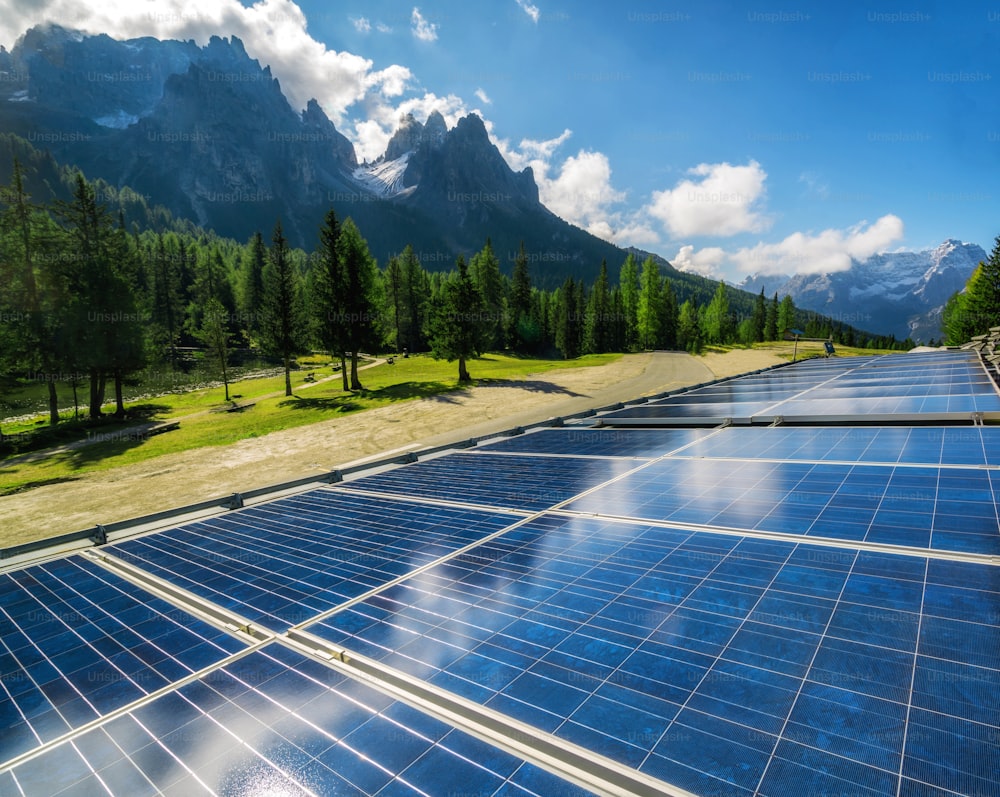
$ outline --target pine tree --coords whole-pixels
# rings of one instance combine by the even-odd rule
[[[424,329],[427,323],[427,309],[429,297],[431,292],[429,279],[427,273],[422,267],[412,247],[408,244],[401,255],[401,266],[403,273],[406,298],[406,345],[409,352],[423,351],[425,347]]]
[[[559,289],[556,308],[554,336],[555,344],[565,359],[572,359],[578,357],[580,353],[580,318],[578,314],[578,297],[580,293],[578,285],[570,275]]]
[[[782,299],[777,311],[777,324],[778,328],[777,337],[781,337],[785,331],[794,327],[795,323],[795,308],[791,295],[785,295]]]
[[[532,318],[532,290],[527,258],[523,241],[521,241],[518,255],[515,261],[512,280],[509,304],[509,318],[510,324],[507,338],[513,350],[522,353],[528,351],[538,343],[539,331]]]
[[[177,349],[180,339],[184,310],[181,294],[181,283],[178,264],[178,253],[167,249],[164,234],[158,233],[154,247],[150,247],[149,255],[151,259],[152,285],[150,307],[152,340],[160,352],[167,351],[169,361],[172,367],[177,367]]]
[[[300,350],[302,342],[302,321],[300,313],[298,276],[293,267],[289,254],[289,249],[279,220],[275,226],[264,272],[264,314],[262,326],[262,334],[266,350],[282,358],[285,380],[285,396],[292,396],[292,390],[290,373],[292,357]]]
[[[639,343],[638,326],[638,312],[640,288],[638,268],[634,254],[630,252],[620,269],[619,280],[619,286],[625,323],[625,350],[629,351],[634,349]]]
[[[585,315],[584,340],[583,351],[590,353],[604,353],[610,350],[609,339],[610,314],[610,297],[606,261],[602,261],[601,268],[597,279],[591,291]]]
[[[696,304],[692,299],[688,299],[680,306],[678,317],[678,347],[692,353],[697,353],[701,351],[702,344],[701,333],[701,326],[699,320],[699,312]]]
[[[678,347],[678,335],[679,311],[676,294],[670,278],[664,278],[663,283],[661,310],[661,344],[663,348],[671,350]]]
[[[997,236],[993,250],[987,260],[980,263],[967,283],[962,309],[967,318],[965,325],[974,332],[967,337],[986,333],[990,327],[1000,325],[1000,236]]]
[[[468,266],[470,277],[482,299],[484,316],[484,323],[488,336],[486,344],[487,350],[497,350],[504,348],[504,320],[505,312],[504,280],[501,273],[499,261],[494,252],[489,237],[482,250],[473,256]]]
[[[378,342],[377,325],[378,321],[377,310],[379,303],[377,292],[378,284],[376,264],[370,253],[367,242],[352,219],[348,217],[341,226],[337,249],[344,276],[345,295],[343,301],[351,359],[350,390],[363,390],[362,385],[358,376],[358,361],[361,350],[376,346]]]
[[[405,317],[405,311],[406,295],[403,270],[398,257],[391,256],[383,276],[385,306],[383,315],[386,319],[387,333],[386,337],[391,343],[397,354],[401,353],[403,337],[403,325]]]
[[[703,317],[703,337],[706,342],[710,343],[727,344],[731,339],[731,321],[729,313],[729,301],[725,283],[720,282],[712,300],[706,308]]]
[[[755,301],[753,312],[750,322],[749,332],[752,337],[752,341],[761,342],[765,340],[765,330],[767,313],[766,306],[766,301],[763,286],[759,295]]]
[[[199,338],[208,349],[212,356],[218,360],[224,385],[225,402],[230,400],[228,384],[229,330],[229,313],[218,298],[212,297],[207,301],[202,313],[202,325],[199,331]]]
[[[648,256],[642,265],[640,281],[640,292],[638,301],[637,320],[638,337],[640,347],[644,349],[652,349],[658,345],[660,338],[661,304],[661,289],[659,267],[655,260]]]
[[[260,231],[256,231],[249,243],[249,252],[245,255],[242,274],[241,306],[247,336],[252,340],[256,339],[261,331],[261,324],[264,295],[263,275],[267,258],[267,251]]]
[[[779,305],[777,292],[775,292],[772,302],[768,305],[766,314],[764,332],[764,339],[767,341],[775,341],[779,339],[778,322],[778,307]]]
[[[49,424],[54,426],[59,422],[58,401],[56,385],[58,371],[63,363],[62,329],[65,298],[61,270],[51,257],[40,259],[38,255],[45,255],[44,242],[48,217],[32,204],[25,188],[21,163],[15,158],[10,189],[2,193],[8,206],[0,219],[0,230],[6,233],[7,243],[0,261],[9,267],[0,271],[0,283],[11,323],[3,325],[6,340],[3,349],[7,357],[32,373],[41,373],[48,393]]]
[[[105,206],[97,202],[94,188],[77,172],[72,202],[60,204],[59,211],[66,225],[64,247],[75,254],[67,273],[67,290],[71,298],[68,308],[65,342],[68,358],[86,368],[90,376],[89,412],[92,418],[101,417],[107,377],[112,376],[115,381],[118,415],[123,414],[121,384],[124,376],[143,366],[142,322],[138,311],[132,276],[135,261],[129,251],[124,230],[117,229]]]
[[[430,339],[433,357],[450,361],[458,360],[459,382],[471,381],[466,361],[484,352],[491,330],[484,321],[483,300],[471,278],[463,256],[459,255],[455,271],[441,287],[440,294],[436,297],[430,319]]]
[[[310,304],[320,343],[332,357],[339,357],[343,391],[348,391],[350,387],[346,362],[346,353],[349,347],[349,339],[346,320],[346,278],[339,256],[337,244],[340,234],[340,227],[333,209],[326,213],[319,235],[320,243],[315,255],[315,264],[311,274],[310,293],[312,300]]]

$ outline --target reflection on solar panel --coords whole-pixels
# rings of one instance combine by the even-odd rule
[[[0,794],[489,795],[1000,795],[1000,517],[1000,427],[973,425],[1000,395],[967,356],[947,354],[805,362],[603,415],[604,428],[568,427],[535,431],[162,530],[0,573]],[[775,412],[798,426],[702,426],[724,407],[748,422]],[[680,428],[605,428],[649,409]],[[804,425],[822,407],[833,407],[843,425]],[[917,418],[966,425],[912,425],[910,401],[929,409]],[[889,401],[893,425],[872,423]]]
[[[889,355],[885,357],[822,361],[822,365],[781,369],[775,377],[768,374],[743,377],[689,391],[657,401],[607,414],[606,421],[616,425],[641,425],[676,422],[767,422],[777,419],[822,423],[837,419],[886,420],[897,419],[966,420],[978,413],[1000,421],[1000,396],[975,352],[949,352],[945,353]]]

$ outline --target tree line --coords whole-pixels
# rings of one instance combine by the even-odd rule
[[[320,348],[340,360],[344,390],[361,390],[357,356],[364,351],[427,353],[458,362],[459,379],[469,379],[468,360],[487,351],[574,358],[582,354],[657,349],[699,351],[706,345],[776,340],[805,317],[805,334],[851,345],[894,345],[893,339],[856,340],[854,328],[798,312],[790,298],[757,296],[751,311],[738,313],[731,307],[731,291],[723,283],[702,307],[693,296],[679,298],[674,283],[651,256],[642,261],[628,253],[613,284],[606,261],[592,286],[571,277],[553,291],[534,286],[523,244],[507,277],[489,240],[467,261],[460,255],[450,272],[428,271],[410,245],[379,268],[357,224],[328,210],[311,252],[290,248],[278,220],[268,239],[259,231],[244,244],[193,229],[141,229],[102,203],[94,185],[77,172],[70,199],[35,205],[27,192],[20,164],[15,160],[10,184],[0,190],[0,371],[47,384],[50,424],[59,422],[59,382],[87,393],[89,416],[99,418],[109,392],[114,392],[115,415],[123,416],[122,382],[153,362],[181,368],[187,348],[205,348],[224,376],[233,349],[254,349],[282,360],[287,395],[291,394],[290,372],[297,354]]]
[[[1000,326],[1000,236],[996,236],[994,246],[987,260],[980,262],[967,281],[963,290],[952,295],[944,306],[942,313],[942,325],[945,335],[945,342],[951,345],[960,345],[969,341],[972,337],[984,334],[992,327]]]

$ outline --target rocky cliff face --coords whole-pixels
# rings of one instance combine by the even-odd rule
[[[570,274],[592,280],[603,258],[613,263],[624,261],[625,253],[554,216],[540,202],[531,170],[513,173],[489,138],[482,120],[473,114],[449,130],[441,113],[433,112],[424,122],[406,116],[378,162],[358,165],[352,143],[336,129],[316,100],[300,111],[291,107],[269,68],[251,57],[238,37],[213,37],[204,48],[190,42],[138,39],[122,41],[46,26],[30,30],[9,53],[0,53],[0,129],[21,135],[62,162],[118,187],[127,185],[177,215],[242,241],[258,230],[269,232],[279,217],[291,244],[312,249],[325,212],[332,206],[340,217],[353,216],[380,262],[412,243],[428,267],[451,268],[458,253],[472,254],[490,237],[508,270],[523,239],[538,283],[554,287]]]

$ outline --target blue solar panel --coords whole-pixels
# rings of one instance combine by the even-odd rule
[[[718,460],[667,460],[652,463],[644,469],[569,503],[567,510],[720,527],[807,535],[991,555],[1000,553],[1000,528],[994,496],[1000,484],[1000,472],[959,468],[938,468]]]
[[[553,454],[583,456],[658,457],[685,446],[709,434],[709,430],[697,429],[658,429],[654,430],[596,429],[583,427],[577,428],[545,429],[480,446],[478,450],[490,452]]]
[[[947,427],[866,427],[730,427],[696,441],[679,455],[693,457],[858,462],[941,465],[1000,466],[1000,427],[951,426]]]
[[[533,456],[518,457],[492,454],[455,453],[438,458],[420,462],[362,478],[345,484],[344,489],[363,490],[533,511],[547,509],[635,467],[636,463],[621,460],[577,459],[570,465],[565,458]]]
[[[380,795],[548,795],[583,796],[587,792],[422,713],[274,643],[86,733],[14,768],[7,779],[17,784],[10,794],[126,794],[132,797],[157,794]]]
[[[0,759],[7,760],[159,689],[184,676],[219,661],[246,647],[237,639],[144,592],[97,565],[79,557],[73,557],[0,575]]]
[[[760,421],[779,415],[798,419],[799,426],[653,429],[563,428],[538,431],[102,547],[105,552],[207,600],[206,618],[229,612],[281,633],[297,625],[347,651],[346,663],[326,664],[301,656],[284,637],[253,649],[79,556],[0,575],[0,794],[170,794],[233,793],[562,795],[584,793],[542,768],[562,756],[564,772],[581,761],[571,746],[582,748],[590,772],[609,773],[602,758],[699,795],[1000,795],[1000,658],[1000,570],[985,557],[1000,555],[1000,426],[874,426],[872,413],[949,414],[942,423],[991,408],[1000,396],[973,354],[936,354],[811,361],[703,387],[623,411],[624,423],[643,424],[642,411],[690,426],[729,417]],[[441,703],[465,698],[464,723],[481,723],[475,739],[415,708],[428,691]],[[533,727],[531,763],[483,740],[514,719]],[[858,425],[838,427],[823,422],[868,414]]]
[[[111,546],[105,550],[266,627],[276,630],[284,629],[498,531],[519,518],[509,514],[414,504],[382,499],[366,498],[337,490],[321,489]]]
[[[973,413],[1000,414],[1000,393],[985,373],[977,356],[968,352],[938,352],[928,356],[898,355],[860,360],[852,358],[820,365],[807,361],[761,375],[746,376],[699,388],[647,404],[609,413],[601,417],[612,423],[701,418],[707,422],[725,418],[739,419],[808,418],[895,415],[924,415],[968,418]]]
[[[963,787],[963,793],[999,794],[1000,788],[983,774],[1000,771],[995,702],[986,698],[1000,675],[995,656],[1000,640],[1000,583],[994,567],[843,550],[583,519],[543,517],[490,544],[479,563],[435,568],[309,627],[312,633],[696,793],[802,793],[893,793],[911,777],[938,788]],[[981,658],[968,661],[967,639],[948,621],[982,628],[972,636]],[[923,608],[924,594],[937,597]],[[976,757],[967,755],[977,737]]]

